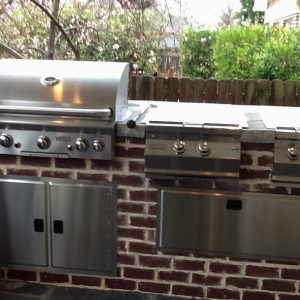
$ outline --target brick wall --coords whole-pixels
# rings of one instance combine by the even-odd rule
[[[166,294],[208,299],[281,300],[295,300],[300,299],[300,264],[277,263],[263,260],[246,260],[224,257],[209,257],[190,254],[186,255],[157,251],[155,247],[156,224],[157,188],[161,184],[172,186],[196,187],[202,189],[236,190],[296,194],[300,194],[300,188],[274,187],[270,181],[271,167],[273,159],[273,149],[271,144],[242,144],[242,163],[239,183],[226,180],[220,182],[204,179],[193,182],[152,180],[145,178],[143,171],[144,163],[144,141],[137,139],[124,139],[120,138],[117,144],[115,160],[111,162],[87,160],[37,158],[28,157],[0,156],[0,173],[4,175],[22,175],[104,180],[117,182],[118,187],[117,192],[118,204],[118,277],[104,277],[69,274],[58,274],[0,268],[0,278],[10,280],[22,280],[70,286],[86,286],[96,289],[109,289],[135,291]]]

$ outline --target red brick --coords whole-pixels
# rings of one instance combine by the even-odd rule
[[[145,178],[141,176],[135,175],[120,175],[114,174],[113,177],[113,182],[115,182],[119,185],[132,186],[137,187],[144,186],[145,184]]]
[[[186,282],[188,278],[189,273],[182,272],[176,271],[159,271],[158,274],[158,279],[163,280],[171,281]]]
[[[7,171],[7,175],[16,175],[33,176],[37,176],[37,170],[35,169],[8,169]]]
[[[63,158],[61,159],[55,159],[55,167],[58,168],[65,168],[78,169],[82,169],[86,168],[86,161],[83,159],[76,159],[66,158],[68,159]]]
[[[105,281],[106,287],[112,289],[116,289],[131,290],[135,290],[136,288],[136,282],[132,280],[120,279],[110,278],[106,278]]]
[[[153,280],[154,278],[154,270],[142,268],[135,268],[125,267],[124,270],[124,277],[129,278],[140,279],[144,279]]]
[[[247,169],[241,168],[240,171],[240,179],[269,179],[270,175],[270,170],[259,170]]]
[[[263,155],[259,157],[258,158],[258,166],[263,166],[272,167],[274,159],[273,156],[267,155]]]
[[[241,266],[239,265],[229,264],[217,262],[211,262],[209,268],[211,272],[218,273],[238,274],[239,274],[241,270]]]
[[[232,286],[240,288],[253,289],[258,288],[258,281],[257,279],[241,277],[229,277],[227,278],[226,279],[226,285],[228,286]]]
[[[117,199],[127,200],[128,198],[128,189],[124,189],[118,188],[117,191]]]
[[[143,229],[127,228],[120,228],[120,226],[117,230],[117,233],[118,237],[130,238],[134,239],[138,239],[143,240],[144,238],[144,231]]]
[[[87,173],[79,172],[77,175],[77,179],[92,180],[97,180],[107,182],[111,182],[111,176],[108,174],[94,173],[96,174],[91,173]]]
[[[5,277],[5,273],[3,269],[0,269],[0,278],[4,278]]]
[[[129,158],[139,158],[143,159],[144,157],[144,153],[145,149],[142,147],[131,147],[133,148],[128,148],[127,153]]]
[[[243,293],[242,300],[275,300],[275,295],[270,293],[265,292],[251,291],[244,291]]]
[[[300,280],[300,269],[282,269],[281,276],[284,279],[289,279]]]
[[[7,278],[10,279],[14,279],[28,281],[37,281],[37,273],[33,271],[17,270],[8,270],[7,273]]]
[[[185,285],[173,285],[172,288],[172,293],[176,295],[188,296],[193,297],[204,297],[203,288],[199,287],[193,287]]]
[[[91,286],[100,286],[101,284],[101,279],[97,277],[89,276],[72,276],[72,284],[76,285]]]
[[[170,285],[165,283],[147,282],[139,282],[138,285],[138,290],[145,292],[158,293],[162,293],[167,294],[170,290]]]
[[[221,288],[208,288],[207,293],[207,297],[213,299],[240,299],[240,292],[236,290],[232,290]]]
[[[253,160],[251,155],[246,153],[241,153],[241,165],[245,165],[249,166],[253,164]]]
[[[140,256],[139,259],[139,265],[148,267],[163,268],[169,268],[171,263],[171,259],[169,258],[154,256]]]
[[[118,254],[117,260],[119,265],[120,264],[133,265],[134,265],[135,261],[135,257],[133,255],[123,254]]]
[[[156,202],[157,200],[158,195],[157,191],[146,191],[143,190],[139,191],[130,191],[130,199],[134,201],[147,201]]]
[[[253,188],[255,191],[267,193],[285,194],[288,194],[288,190],[287,188],[282,186],[275,186],[268,184],[255,184]]]
[[[126,142],[126,138],[125,137],[121,137],[117,136],[115,138],[115,143],[117,143],[121,144]]]
[[[0,164],[16,164],[16,159],[17,157],[13,155],[4,155],[0,154]]]
[[[242,151],[247,151],[251,150],[256,151],[267,151],[272,152],[274,149],[274,144],[272,143],[242,143],[241,147]]]
[[[117,245],[118,243],[117,247],[119,251],[126,251],[126,245],[125,241],[118,241]]]
[[[148,215],[155,215],[156,217],[157,213],[157,205],[155,204],[153,205],[149,205],[148,211]]]
[[[144,161],[138,162],[140,161],[130,161],[129,164],[129,171],[135,173],[144,173]]]
[[[122,212],[137,213],[141,213],[139,214],[145,213],[144,205],[139,203],[125,202],[119,202],[118,205],[118,211]]]
[[[111,160],[113,161],[107,160],[109,161],[103,160],[92,160],[91,163],[91,167],[92,169],[108,171],[120,171],[124,170],[125,166],[123,161]]]
[[[116,157],[127,157],[127,148],[124,146],[118,146],[118,144],[115,148],[115,153]]]
[[[204,262],[202,261],[191,260],[181,259],[183,260],[174,259],[174,268],[180,270],[200,271],[202,271],[204,270]]]
[[[192,283],[209,286],[212,285],[220,285],[222,277],[215,276],[205,275],[194,273],[192,279]]]
[[[268,267],[256,266],[249,265],[246,269],[246,275],[249,276],[259,277],[278,278],[279,276],[279,269],[277,268]]]
[[[42,171],[42,177],[47,177],[64,178],[72,178],[72,172],[59,171],[55,171],[45,170],[46,171]]]
[[[147,240],[149,241],[156,242],[156,230],[154,230],[148,229],[147,232]]]
[[[129,143],[132,144],[141,145],[145,145],[145,138],[135,138],[132,137],[128,138]]]
[[[51,158],[42,157],[38,157],[22,156],[20,159],[21,164],[26,165],[34,166],[38,166],[49,167],[51,162]]]
[[[283,295],[279,295],[279,300],[300,300],[300,295],[287,295],[281,294]]]
[[[40,272],[40,280],[41,282],[58,283],[65,283],[69,282],[69,278],[68,275],[64,274],[58,274],[42,272],[41,274]]]
[[[155,245],[142,243],[140,242],[129,242],[129,251],[134,252],[146,254],[155,254],[156,252]]]
[[[132,226],[141,227],[152,228],[156,228],[156,217],[151,217],[135,216],[131,216],[130,219],[130,223]]]
[[[290,281],[281,280],[271,279],[267,279],[262,281],[262,289],[265,290],[274,291],[291,292],[295,292],[296,290],[295,283]]]

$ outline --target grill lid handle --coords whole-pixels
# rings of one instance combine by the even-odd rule
[[[107,119],[112,116],[112,110],[109,108],[98,109],[80,108],[68,108],[46,107],[32,107],[22,106],[0,105],[0,113],[24,114],[42,115],[61,116],[85,117],[102,118]]]

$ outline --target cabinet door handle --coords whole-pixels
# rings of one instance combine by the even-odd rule
[[[53,223],[53,230],[55,234],[63,234],[63,221],[59,220],[54,220]]]
[[[226,208],[229,210],[242,210],[242,201],[238,199],[228,199],[226,203]]]
[[[34,230],[36,232],[44,232],[44,220],[42,219],[35,219],[33,220]]]

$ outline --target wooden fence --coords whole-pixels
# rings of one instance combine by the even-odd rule
[[[129,99],[136,100],[154,100],[169,101],[192,102],[223,103],[231,104],[260,105],[271,105],[300,106],[300,81],[284,80],[233,80],[195,79],[172,77],[155,77],[131,76],[129,87]]]

